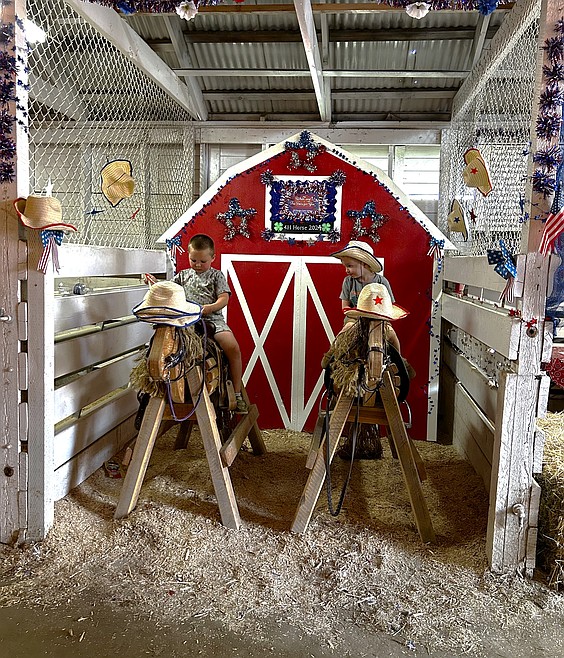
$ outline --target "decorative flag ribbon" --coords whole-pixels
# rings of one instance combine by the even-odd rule
[[[445,239],[438,239],[430,236],[429,249],[427,255],[433,257],[433,261],[437,263],[436,271],[434,275],[433,284],[437,282],[439,277],[442,270],[443,260],[443,251],[445,243]]]
[[[39,261],[37,269],[45,274],[47,270],[47,266],[50,258],[52,256],[53,269],[58,273],[60,269],[58,257],[58,250],[57,246],[62,244],[64,233],[62,230],[45,229],[41,231],[40,236],[44,249],[41,257]]]
[[[181,247],[181,240],[180,236],[176,236],[171,239],[166,239],[166,245],[167,249],[170,253],[171,258],[176,264],[177,255],[184,253],[185,250]]]
[[[564,158],[556,171],[556,186],[554,198],[545,223],[539,247],[539,251],[543,256],[547,256],[553,249],[555,243],[560,234],[564,231],[564,191],[563,187],[564,169]],[[564,131],[564,121],[562,127]],[[563,136],[561,131],[561,140]]]
[[[438,239],[431,236],[429,243],[430,248],[427,253],[427,255],[431,256],[435,259],[440,262],[442,260],[445,241],[444,239]]]
[[[487,257],[489,265],[495,265],[494,271],[508,282],[507,283],[499,298],[500,301],[513,301],[513,292],[514,280],[517,274],[517,270],[514,258],[508,249],[503,239],[499,240],[500,250],[487,250]]]

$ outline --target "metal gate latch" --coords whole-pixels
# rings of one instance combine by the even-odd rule
[[[12,316],[8,315],[5,310],[3,306],[0,309],[0,321],[5,322],[11,322],[12,320]]]

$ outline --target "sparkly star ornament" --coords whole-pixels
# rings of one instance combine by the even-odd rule
[[[303,168],[311,173],[318,169],[314,163],[315,157],[326,150],[324,146],[315,142],[308,131],[301,131],[298,142],[285,142],[284,147],[285,151],[290,153],[290,160],[288,165],[288,169],[293,170]],[[305,150],[305,160],[300,159],[299,150]]]
[[[347,216],[353,219],[354,225],[351,234],[351,239],[356,240],[363,236],[369,236],[374,242],[378,242],[380,238],[377,230],[389,219],[384,215],[377,212],[375,202],[371,200],[366,203],[362,209],[358,211],[354,210],[347,211]],[[370,219],[370,226],[363,225],[363,219]]]
[[[224,238],[226,241],[230,241],[238,234],[250,239],[250,234],[248,226],[248,221],[257,212],[255,208],[243,209],[238,199],[234,197],[229,202],[227,212],[218,214],[217,219],[226,226],[226,230]],[[239,224],[235,224],[234,219],[239,217],[240,221]]]

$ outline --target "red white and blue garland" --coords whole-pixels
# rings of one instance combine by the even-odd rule
[[[248,224],[248,220],[252,218],[257,212],[255,208],[243,209],[238,199],[234,197],[228,202],[228,210],[224,213],[219,213],[216,218],[227,227],[224,238],[227,242],[231,240],[238,234],[250,239],[250,234]],[[238,217],[241,220],[237,226],[233,220]]]
[[[536,123],[536,133],[538,140],[547,144],[532,155],[533,162],[537,167],[532,176],[532,189],[546,198],[553,194],[556,186],[555,173],[562,159],[561,146],[552,143],[560,134],[562,119],[561,113],[564,100],[564,89],[562,85],[564,81],[564,19],[560,19],[554,26],[555,36],[546,39],[543,47],[548,59],[548,64],[542,65],[543,77],[546,82],[544,88],[539,97],[539,112]]]
[[[354,224],[351,234],[351,238],[355,240],[361,237],[366,236],[370,237],[374,242],[378,242],[380,238],[377,230],[387,222],[388,217],[376,211],[376,205],[374,200],[369,200],[361,210],[350,210],[346,212],[347,216],[353,220]],[[370,219],[370,226],[363,226],[363,219]]]
[[[19,81],[16,83],[19,66],[27,73],[28,69],[25,63],[25,59],[18,53],[15,44],[15,25],[11,23],[0,23],[0,184],[10,183],[15,180],[16,143],[13,137],[13,131],[16,123],[21,126],[27,133],[27,110],[17,99],[17,85],[29,92],[29,85],[25,85]],[[23,31],[24,27],[22,20],[16,17],[17,27]],[[14,102],[17,115],[12,115],[10,106]],[[12,3],[4,0],[5,6]],[[29,45],[26,41],[26,49],[29,50]]]
[[[88,0],[94,3],[111,7],[125,15],[133,14],[137,12],[148,13],[174,13],[179,5],[184,4],[181,0]],[[456,10],[469,11],[476,10],[483,15],[491,14],[498,6],[500,0],[431,0],[427,2],[418,4],[426,4],[430,10]],[[411,0],[385,0],[388,6],[405,9],[414,4]],[[224,4],[224,0],[192,0],[196,8]],[[237,3],[243,2],[245,0],[232,0]]]
[[[318,168],[314,163],[315,157],[326,150],[325,146],[314,141],[308,131],[302,131],[297,142],[286,141],[284,145],[284,151],[290,153],[290,160],[288,166],[288,170],[295,170],[303,168],[312,173]],[[300,150],[305,152],[305,160],[300,159]]]

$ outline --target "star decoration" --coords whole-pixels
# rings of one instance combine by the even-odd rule
[[[374,242],[378,242],[381,238],[378,234],[378,230],[389,218],[377,212],[374,200],[370,200],[364,205],[363,209],[359,211],[351,210],[347,211],[347,216],[353,219],[354,225],[351,234],[351,238],[355,240],[363,236],[369,236]],[[363,226],[363,219],[370,219],[370,226]]]
[[[373,301],[374,301],[375,305],[379,305],[383,302],[383,298],[379,296],[376,296]]]
[[[475,224],[477,216],[475,212],[474,208],[472,208],[469,213],[472,223]]]
[[[290,153],[290,160],[288,165],[288,169],[295,170],[302,167],[311,173],[318,169],[314,163],[315,157],[320,153],[326,150],[324,146],[315,142],[308,131],[301,131],[298,142],[285,142],[284,147],[285,151]],[[306,150],[305,159],[301,161],[298,150]]]
[[[218,214],[217,219],[226,226],[226,230],[224,238],[227,241],[231,241],[238,233],[247,238],[251,238],[248,226],[248,219],[251,219],[256,213],[256,209],[252,208],[246,209],[242,208],[238,199],[234,197],[229,202],[227,212]],[[241,218],[238,226],[233,222],[234,218]]]

